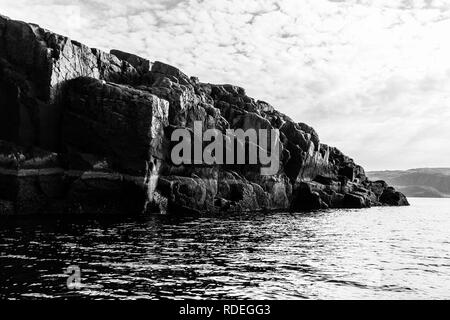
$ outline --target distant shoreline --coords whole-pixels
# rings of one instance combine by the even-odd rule
[[[408,197],[429,198],[450,198],[450,168],[416,168],[418,169],[400,170],[395,170],[373,171],[367,172],[368,177],[373,180],[385,180],[388,184],[393,186],[403,193]]]

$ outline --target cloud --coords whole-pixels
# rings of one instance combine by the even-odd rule
[[[223,0],[109,1],[17,0],[13,2],[0,0],[3,13],[13,18],[37,23],[44,27],[104,50],[115,48],[172,64],[206,82],[237,84],[247,89],[248,94],[271,103],[297,121],[307,122],[317,129],[322,141],[340,148],[368,169],[406,168],[432,166],[449,166],[450,150],[446,145],[450,139],[449,113],[450,96],[450,44],[447,40],[450,23],[450,4],[444,0],[402,1],[385,0],[381,1],[358,0],[350,1],[305,0],[255,1]]]

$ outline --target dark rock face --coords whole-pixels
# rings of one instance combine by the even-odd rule
[[[363,169],[337,149],[321,143],[317,132],[307,124],[295,122],[266,102],[247,97],[244,89],[236,86],[201,83],[197,78],[189,77],[175,67],[157,61],[153,62],[135,55],[115,50],[105,53],[36,26],[0,17],[0,214],[97,213],[115,213],[136,214],[152,212],[206,212],[221,213],[242,211],[293,210],[310,210],[332,208],[361,208],[376,205],[408,205],[406,198],[382,181],[372,182],[368,180]],[[171,132],[182,127],[193,133],[195,121],[201,121],[202,130],[216,129],[223,133],[228,129],[278,129],[280,133],[280,165],[277,172],[268,176],[260,174],[261,166],[252,164],[173,165],[171,157]]]
[[[169,103],[146,91],[138,90],[128,86],[109,83],[103,83],[97,79],[80,77],[69,81],[64,92],[63,103],[65,107],[62,120],[62,145],[66,152],[73,150],[85,153],[104,156],[113,164],[115,170],[129,174],[145,175],[152,157],[162,160],[165,156],[163,148],[164,128],[169,125],[168,118]]]
[[[397,191],[392,187],[388,187],[390,188],[385,189],[381,196],[380,195],[379,201],[388,205],[408,205],[408,202],[405,196],[401,193]]]

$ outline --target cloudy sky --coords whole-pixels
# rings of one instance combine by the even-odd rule
[[[196,75],[204,82],[237,84],[247,89],[249,95],[269,102],[297,121],[305,122],[316,128],[323,142],[336,146],[351,156],[368,170],[426,167],[450,167],[450,24],[450,1],[442,0],[281,0],[277,1],[253,0],[91,0],[75,1],[53,0],[0,0],[0,13],[16,19],[37,23],[44,27],[78,40],[90,46],[108,50],[114,48],[136,53],[151,60],[159,60],[177,66],[189,75]]]

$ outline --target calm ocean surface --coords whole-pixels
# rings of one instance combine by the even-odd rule
[[[120,217],[87,220],[79,218],[62,219],[50,218],[1,218],[0,225],[0,297],[21,299],[74,297],[102,299],[173,298],[252,299],[397,299],[450,298],[450,199],[428,199],[410,198],[411,207],[387,207],[358,210],[333,210],[302,214],[277,213],[206,217],[182,217],[154,216],[140,219]],[[81,268],[81,289],[77,291],[67,289],[65,270],[71,264]]]

